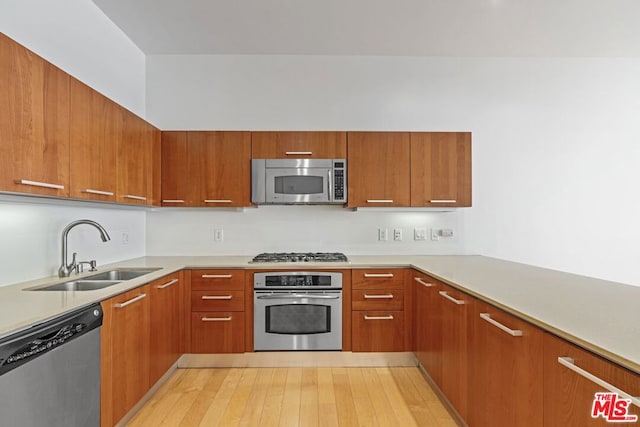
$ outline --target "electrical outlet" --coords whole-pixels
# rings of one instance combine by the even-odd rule
[[[129,240],[129,236],[127,232],[123,232],[121,236],[122,244],[123,245],[128,245]]]
[[[214,229],[214,241],[223,241],[224,239],[224,233],[223,229]]]
[[[454,230],[452,229],[442,229],[440,232],[441,236],[445,238],[453,238],[454,236]]]
[[[381,241],[387,241],[388,239],[388,229],[384,228],[379,228],[378,231],[378,240]]]
[[[426,240],[426,229],[424,228],[415,228],[414,231],[414,240],[418,241],[422,241]]]
[[[431,229],[431,239],[432,241],[436,241],[440,240],[440,230],[438,229]]]
[[[402,229],[398,228],[397,228],[395,229],[394,230],[394,240],[397,241],[402,241]]]

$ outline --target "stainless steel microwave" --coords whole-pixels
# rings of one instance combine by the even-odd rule
[[[347,166],[346,159],[252,159],[252,202],[256,204],[344,204],[347,200]]]

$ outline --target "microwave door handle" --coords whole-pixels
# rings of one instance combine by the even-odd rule
[[[332,169],[329,169],[328,172],[328,177],[327,182],[328,190],[327,188],[328,194],[328,200],[332,202],[333,201],[332,186]]]

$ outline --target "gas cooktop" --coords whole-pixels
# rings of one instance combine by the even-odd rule
[[[348,262],[348,258],[343,253],[333,252],[335,253],[319,252],[300,253],[294,252],[288,253],[263,253],[256,256],[249,263],[277,263],[300,262]]]

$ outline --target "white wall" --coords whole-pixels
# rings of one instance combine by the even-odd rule
[[[462,212],[461,250],[640,285],[640,270],[636,269],[640,231],[640,204],[633,188],[640,180],[640,119],[640,59],[446,58],[286,56],[148,56],[147,61],[147,116],[164,129],[450,130],[473,131],[474,207]],[[151,212],[148,216],[148,251],[156,253],[172,247],[174,251],[217,251],[204,243],[189,247],[198,230],[209,235],[212,223],[227,221],[232,229],[250,222],[217,214],[180,214]],[[316,221],[304,220],[303,226],[342,230],[340,245],[352,245],[363,251],[396,251],[394,245],[370,246],[371,228],[395,214],[381,214],[368,225],[359,225],[361,213],[330,216],[312,208]],[[252,230],[261,230],[273,224],[272,215],[261,208],[251,214]],[[185,235],[168,230],[183,218],[190,223]],[[274,234],[285,233],[292,242],[295,235],[282,224]],[[301,219],[294,211],[287,211],[286,219]],[[340,228],[347,217],[354,227]],[[266,247],[272,236],[262,241]],[[162,232],[162,242],[155,239]]]
[[[121,30],[90,0],[0,0],[0,31],[73,76],[140,116],[145,117],[145,56]]]
[[[9,0],[0,2],[0,31],[82,81],[139,115],[145,116],[145,56],[90,0]],[[96,205],[90,208],[68,205],[55,205],[7,196],[0,196],[0,256],[1,262],[0,286],[55,274],[60,263],[60,231],[71,221],[82,218],[94,219],[104,225],[116,238],[105,245],[101,242],[96,231],[84,226],[72,231],[70,237],[70,250],[79,252],[81,259],[95,258],[99,264],[145,255],[145,213],[141,211],[106,209]],[[129,245],[121,245],[121,229],[129,233]]]
[[[68,202],[61,202],[29,199],[12,196],[0,195],[0,235],[2,239],[0,246],[0,259],[2,263],[0,278],[0,286],[55,275],[61,263],[61,233],[65,226],[74,220],[83,219],[95,220],[105,228],[111,237],[110,241],[103,243],[97,229],[87,225],[76,226],[69,233],[68,242],[69,262],[73,252],[77,252],[79,261],[97,260],[98,266],[117,261],[144,256],[145,250],[145,212],[141,210],[127,210],[120,208],[101,208],[85,203],[70,206]],[[125,245],[123,238],[123,232],[128,238]]]
[[[462,247],[463,225],[460,213],[406,212],[352,211],[336,206],[261,206],[242,210],[190,209],[164,209],[147,214],[147,254],[152,255],[211,255],[222,254],[255,255],[260,252],[321,251],[340,251],[350,254],[447,254],[460,253]],[[413,241],[415,227],[441,229],[446,228],[454,230],[454,237],[433,241]],[[389,233],[388,241],[378,241],[378,228],[386,228]],[[214,229],[223,229],[224,241],[214,241]],[[393,241],[393,229],[402,229],[402,241]]]

